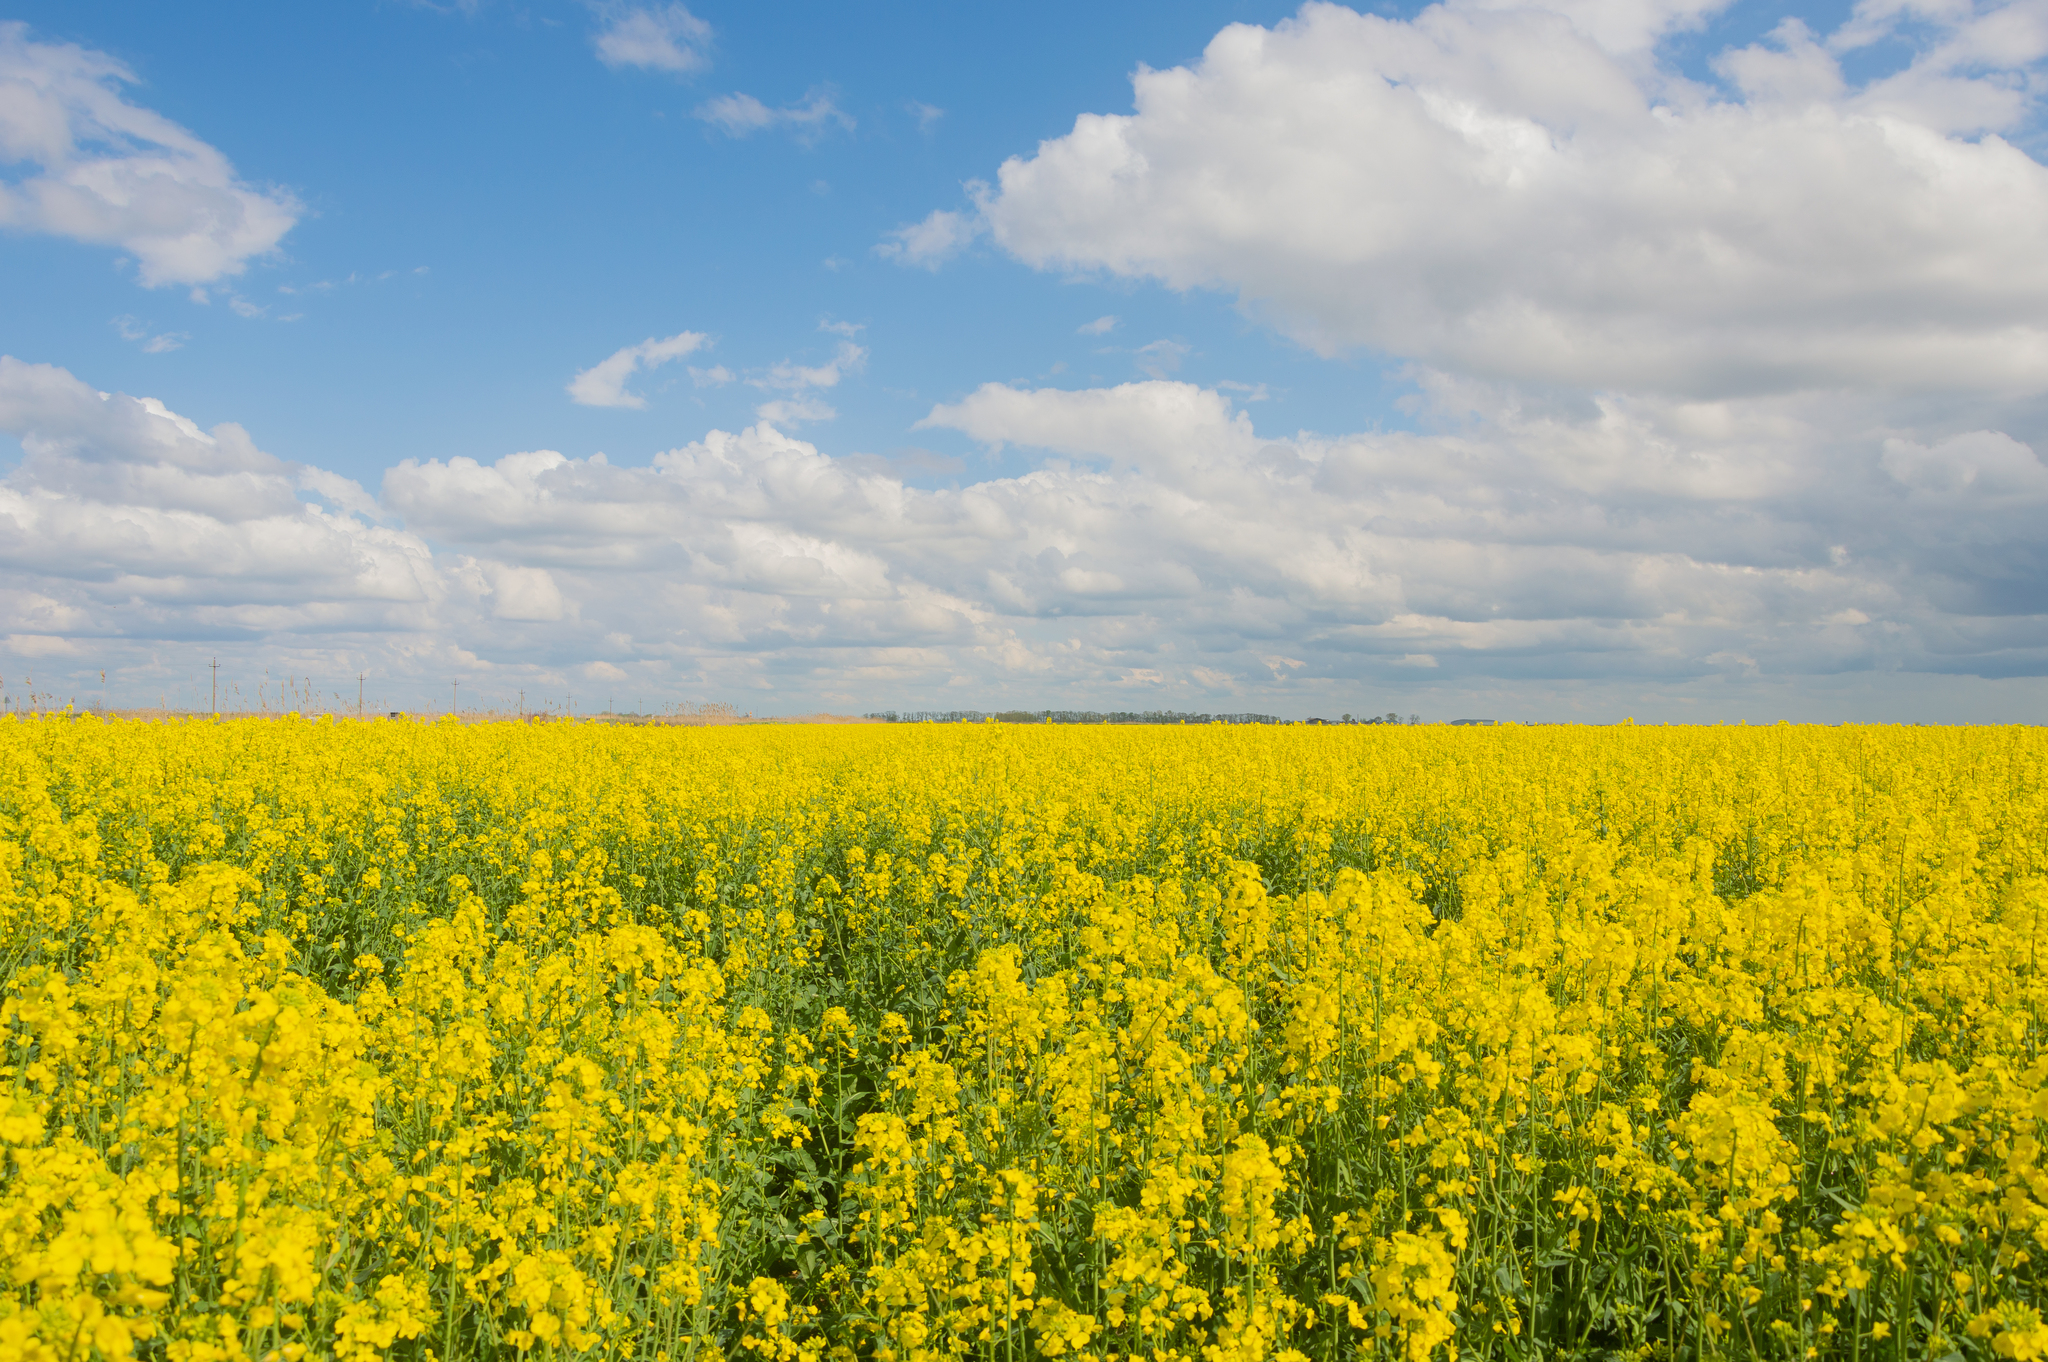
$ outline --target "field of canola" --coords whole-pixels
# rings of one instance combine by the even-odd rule
[[[2048,908],[2048,734],[2041,729],[956,727],[665,729],[286,720],[159,724],[0,720],[0,1361],[102,1357],[815,1359],[1728,1357],[1898,1359],[2048,1356],[2044,908]]]

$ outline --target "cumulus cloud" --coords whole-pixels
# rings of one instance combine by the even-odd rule
[[[377,500],[346,478],[274,459],[231,424],[204,431],[157,401],[99,394],[61,369],[0,360],[0,429],[21,437],[26,458],[0,485],[6,650],[163,649],[197,637],[436,679],[458,666],[465,685],[565,683],[603,663],[661,694],[773,692],[797,707],[929,702],[943,679],[990,701],[1109,695],[1135,684],[1178,708],[1361,709],[1378,693],[1498,694],[1510,682],[1543,688],[1620,682],[1736,704],[1788,679],[1870,678],[1906,695],[1948,676],[2048,676],[2048,474],[2036,445],[2004,428],[1929,419],[1907,400],[1873,423],[1842,393],[1696,401],[1648,395],[1541,409],[1507,388],[1437,377],[1427,385],[1432,430],[1334,437],[1262,433],[1223,391],[1161,380],[1074,391],[990,384],[932,409],[921,425],[1035,453],[1029,472],[940,489],[912,488],[883,459],[836,457],[765,422],[738,433],[716,431],[635,467],[539,449],[495,460],[409,460],[387,471]],[[824,392],[789,365],[780,402]]]
[[[160,115],[125,101],[121,88],[136,81],[128,68],[104,53],[74,45],[35,42],[22,22],[0,22],[0,168],[0,228],[44,233],[117,248],[135,259],[139,281],[148,286],[203,284],[243,272],[249,261],[271,252],[303,211],[290,193],[244,184],[222,152]]]
[[[986,384],[958,403],[937,405],[916,428],[953,428],[991,446],[1013,443],[1072,456],[1127,462],[1158,474],[1171,474],[1247,457],[1257,444],[1249,417],[1233,411],[1230,401],[1219,393],[1178,382],[1143,382],[1111,388],[1068,391],[1053,389],[1026,390],[999,383]]]
[[[1657,36],[1697,22],[1716,6],[1604,0],[1536,7],[1504,3],[1436,5],[1405,21],[1313,2],[1276,27],[1228,26],[1192,66],[1136,73],[1134,113],[1080,116],[1071,132],[1005,162],[973,210],[903,228],[884,245],[908,263],[934,263],[979,229],[1028,265],[1232,291],[1246,310],[1323,354],[1358,346],[1487,380],[1715,397],[1848,385],[2011,394],[2037,388],[2048,358],[2048,170],[1999,134],[2024,129],[2037,104],[2048,26],[2035,5],[1913,7],[1911,32],[1924,47],[1906,70],[1858,86],[1842,74],[1839,53],[1897,25],[1907,6],[1865,5],[1844,32],[1824,41],[1789,22],[1764,43],[1719,55],[1727,93],[1689,82],[1648,55]]]
[[[1840,398],[1786,397],[1705,403],[1652,398],[1607,401],[1589,413],[1531,411],[1501,390],[1441,383],[1431,398],[1456,433],[1264,438],[1221,392],[1155,380],[1081,392],[991,384],[933,410],[921,424],[1076,460],[949,490],[911,489],[874,461],[836,459],[765,424],[735,435],[716,432],[636,470],[551,454],[403,466],[386,479],[386,502],[417,533],[564,574],[564,594],[667,657],[685,635],[791,673],[841,674],[909,651],[989,689],[1028,677],[1046,685],[1107,687],[1137,675],[1192,704],[1208,694],[1357,694],[1357,687],[1619,677],[1672,686],[1835,674],[2040,675],[2048,671],[2048,565],[2036,521],[2048,512],[2048,476],[2032,448],[2002,431],[1966,431],[1934,439],[1843,429]]]
[[[1928,126],[1959,132],[2014,128],[2039,107],[2038,65],[2048,53],[2048,16],[2038,4],[1894,0],[1863,0],[1825,45],[1834,53],[1856,52],[1887,39],[1923,38],[1907,68],[1874,82],[1857,96],[1857,104],[1867,112],[1897,115]]]
[[[634,375],[696,352],[707,343],[706,334],[686,331],[664,339],[650,338],[636,345],[623,347],[599,363],[577,373],[566,388],[573,401],[581,405],[604,407],[644,409],[647,402],[640,395],[627,391],[625,385]],[[691,370],[693,378],[701,385],[707,381],[716,382],[722,367],[709,371]]]
[[[481,594],[488,597],[492,617],[501,620],[528,622],[553,622],[561,620],[565,612],[564,599],[551,573],[544,568],[513,566],[484,560],[474,562],[474,568],[487,584]]]
[[[837,106],[833,92],[829,90],[813,90],[802,103],[780,107],[769,107],[753,96],[738,92],[707,101],[694,112],[696,117],[736,138],[743,138],[756,132],[778,129],[790,129],[800,142],[812,142],[834,127],[847,131],[856,128],[856,120]]]
[[[693,15],[683,4],[673,3],[653,6],[608,5],[599,9],[601,27],[592,39],[599,60],[612,68],[633,67],[687,75],[709,65],[705,50],[712,36],[711,26]]]
[[[785,360],[748,376],[745,381],[749,386],[785,394],[756,406],[757,418],[772,425],[784,426],[835,419],[838,411],[811,391],[835,387],[845,375],[862,369],[868,351],[850,340],[841,340],[832,359],[821,365],[806,366]],[[819,329],[845,335],[857,334],[861,327],[855,324],[826,322]]]
[[[743,381],[760,393],[759,420],[628,464],[546,450],[406,462],[386,471],[379,496],[264,453],[235,426],[204,430],[151,400],[102,395],[47,365],[0,364],[0,429],[20,435],[26,457],[0,484],[8,587],[0,595],[0,634],[18,654],[237,633],[251,647],[345,638],[403,668],[783,696],[790,707],[1091,702],[1142,693],[1146,704],[1301,713],[1430,708],[1412,695],[1459,696],[1464,712],[1557,710],[1531,694],[1699,699],[1702,713],[1782,714],[1792,693],[1864,697],[1805,709],[1809,717],[2025,717],[2048,692],[2048,178],[2020,147],[2040,84],[2039,7],[1870,0],[1830,34],[1782,24],[1765,42],[1716,54],[1711,88],[1672,71],[1658,44],[1711,18],[1715,5],[1675,0],[1572,0],[1546,9],[1458,0],[1402,22],[1315,4],[1275,29],[1231,26],[1189,68],[1140,72],[1133,114],[1093,116],[878,249],[909,265],[936,265],[982,233],[1035,267],[1234,291],[1247,309],[1314,349],[1384,351],[1412,381],[1414,429],[1331,435],[1259,427],[1246,409],[1264,386],[1177,382],[1178,340],[1133,349],[1145,380],[1075,391],[989,382],[932,407],[917,427],[1004,451],[1013,474],[924,489],[898,475],[917,460],[833,452],[792,434],[867,357],[849,330],[824,361],[691,372],[698,383]],[[701,345],[689,333],[628,347],[576,377],[580,397],[631,406],[630,376]],[[1850,80],[1842,60],[1882,40],[1913,55],[1881,79]],[[732,106],[734,132],[776,125],[771,110]]]
[[[839,343],[831,360],[822,365],[806,366],[784,360],[746,379],[750,385],[763,388],[794,391],[809,388],[829,388],[837,385],[846,374],[857,371],[864,365],[867,353],[865,348],[848,339]]]
[[[319,503],[336,507],[345,512],[374,520],[380,515],[376,500],[354,480],[328,470],[310,466],[299,466],[297,474],[297,487],[319,499]]]
[[[934,269],[960,253],[985,229],[978,217],[951,210],[935,210],[921,221],[892,230],[875,249],[879,255],[905,265]]]
[[[152,329],[131,315],[114,318],[112,324],[123,339],[139,344],[144,353],[153,354],[169,353],[180,349],[191,338],[188,332],[152,332]]]
[[[794,397],[770,400],[757,406],[756,415],[763,421],[779,426],[785,426],[836,419],[838,412],[831,405],[814,397]]]
[[[1178,371],[1182,362],[1193,348],[1184,343],[1169,339],[1160,339],[1139,347],[1133,353],[1139,371],[1154,379],[1164,378]]]
[[[287,627],[387,629],[430,604],[435,592],[431,552],[413,536],[355,516],[374,504],[359,486],[332,473],[301,468],[261,451],[242,428],[229,422],[207,431],[155,401],[97,392],[62,369],[0,356],[0,430],[20,438],[25,457],[0,483],[0,557],[10,577],[9,599],[17,612],[26,601],[77,637],[247,636]],[[299,500],[301,486],[317,490],[334,510]]]
[[[1568,19],[1576,30],[1607,51],[1622,55],[1641,52],[1672,32],[1698,28],[1711,16],[1729,7],[1730,0],[1554,0],[1543,7]],[[1456,0],[1452,8],[1475,12],[1528,9],[1527,0]]]

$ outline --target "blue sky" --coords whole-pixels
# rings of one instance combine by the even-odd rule
[[[1076,111],[1128,105],[1131,67],[1193,59],[1222,23],[1285,18],[1282,5],[1073,6],[970,12],[955,6],[702,8],[714,31],[701,72],[609,68],[593,57],[603,16],[579,5],[430,7],[390,4],[299,12],[274,6],[207,7],[200,15],[141,5],[18,7],[38,36],[107,50],[140,76],[138,100],[224,147],[248,182],[286,187],[308,207],[276,258],[254,264],[235,290],[269,312],[255,323],[165,289],[139,296],[101,248],[44,236],[8,240],[7,343],[138,394],[175,381],[183,410],[204,425],[231,419],[262,432],[266,448],[373,482],[387,460],[466,454],[481,459],[536,446],[637,458],[751,416],[750,389],[701,393],[679,369],[654,379],[645,412],[595,411],[562,400],[565,377],[635,338],[697,329],[716,338],[707,358],[735,369],[827,361],[837,347],[821,321],[863,324],[866,370],[837,390],[835,444],[850,453],[971,444],[909,431],[933,403],[997,378],[1121,381],[1142,373],[1130,350],[1161,339],[1191,346],[1181,373],[1282,386],[1305,427],[1400,419],[1376,359],[1329,365],[1247,327],[1223,296],[1146,287],[1063,284],[983,252],[941,275],[906,271],[873,254],[886,231],[963,197],[960,185],[1071,125]],[[823,92],[854,124],[734,138],[692,116],[706,101],[740,90],[777,107]],[[193,337],[175,354],[143,355],[107,322],[114,315]],[[1092,338],[1075,329],[1112,313],[1116,331]]]
[[[9,465],[5,676],[116,677],[133,699],[189,685],[196,659],[224,654],[240,674],[378,675],[390,703],[425,704],[459,673],[483,696],[625,686],[655,703],[727,699],[759,709],[1095,706],[1667,718],[2040,718],[2048,660],[2043,433],[2043,5],[1875,1],[1809,8],[1654,0],[1434,7],[511,5],[17,5],[6,12],[0,131],[0,455]],[[199,226],[152,263],[142,209],[108,207],[96,165],[147,178]],[[230,242],[221,204],[269,222]]]

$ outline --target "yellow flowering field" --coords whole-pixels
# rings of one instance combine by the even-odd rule
[[[2048,1356],[2040,1264],[2048,1254],[2048,991],[2043,982],[2048,740],[2040,729],[868,726],[708,729],[303,720],[136,723],[0,719],[0,1361],[97,1357],[810,1359],[1662,1357],[1905,1359]]]

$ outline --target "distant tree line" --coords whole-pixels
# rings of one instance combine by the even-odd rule
[[[1109,712],[1056,710],[988,712],[967,710],[931,711],[888,711],[868,713],[865,718],[904,723],[974,723],[989,720],[1010,723],[1119,724],[1240,723],[1283,723],[1278,716],[1251,713],[1217,714],[1171,711]]]
[[[969,710],[927,711],[885,711],[865,713],[864,718],[895,723],[977,723],[991,720],[1008,723],[1109,724],[1276,724],[1290,722],[1275,715],[1255,713],[1200,713],[1173,711],[1116,711],[1108,712],[1057,710],[988,712]],[[1340,720],[1313,718],[1304,721],[1313,724],[1348,723],[1382,724],[1404,722],[1399,715],[1391,713],[1355,719],[1347,714]],[[1420,722],[1412,714],[1405,722]]]

